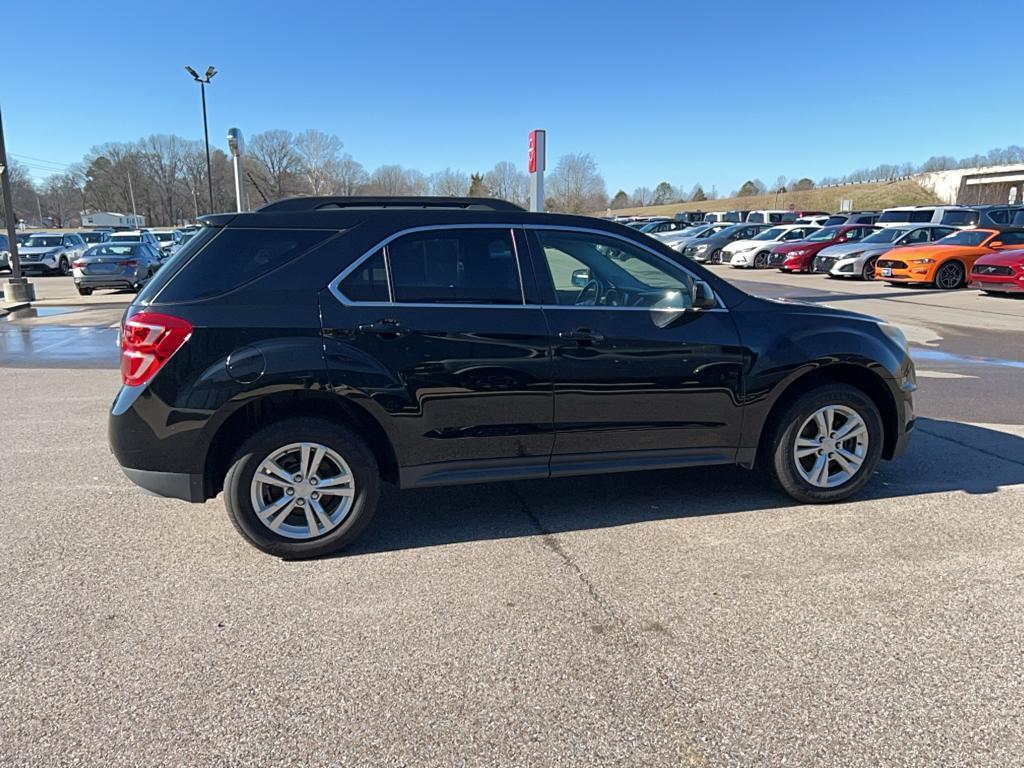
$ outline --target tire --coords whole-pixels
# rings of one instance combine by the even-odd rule
[[[710,255],[708,259],[708,264],[722,264],[722,256],[721,249],[715,249]]]
[[[755,254],[752,265],[754,269],[763,269],[767,267],[769,255],[767,252],[762,252]]]
[[[883,424],[877,407],[862,391],[846,385],[825,384],[804,392],[788,405],[774,424],[773,431],[765,445],[764,463],[774,484],[798,502],[814,504],[840,502],[858,493],[871,478],[880,459],[884,440]],[[859,443],[860,435],[841,441],[835,454],[829,453],[827,443],[821,448],[806,446],[814,441],[814,433],[819,431],[814,415],[830,405],[835,409],[834,425],[840,433],[847,422],[847,413],[858,416],[864,427],[864,444]],[[854,454],[862,461],[852,474],[828,456],[842,456]],[[814,469],[822,458],[825,462],[826,484],[813,483],[803,475],[816,475]],[[804,442],[803,451],[814,451],[809,455],[797,459],[797,438]],[[803,474],[798,466],[804,467]]]
[[[964,267],[959,261],[949,261],[939,267],[936,271],[935,277],[932,283],[933,287],[944,290],[953,290],[961,288],[965,285],[966,279],[966,272]]]
[[[877,257],[873,258],[866,259],[864,266],[862,268],[860,276],[863,281],[872,281],[875,277],[875,262],[877,261]]]
[[[77,289],[80,296],[90,296],[93,292],[93,288],[89,287],[83,287],[79,286]]]
[[[270,425],[254,433],[240,448],[227,473],[224,485],[225,504],[229,518],[237,530],[250,544],[267,553],[287,559],[315,558],[336,552],[355,541],[372,519],[379,502],[381,479],[375,455],[358,435],[346,427],[326,420],[302,417],[287,419]],[[317,491],[311,485],[312,478],[305,478],[305,484],[292,483],[294,504],[280,505],[285,493],[273,475],[260,474],[266,483],[254,482],[257,471],[264,462],[286,451],[290,453],[277,459],[289,471],[300,471],[301,467],[289,463],[301,443],[312,443],[329,451],[320,461],[321,469],[326,466],[324,483],[334,477],[350,477],[346,490],[355,488],[352,494],[328,499],[329,490],[320,497],[320,510],[326,513],[334,527],[321,534],[325,518],[313,513]],[[281,513],[264,514],[268,521],[264,524],[254,507],[254,499],[263,498],[267,507],[290,508],[283,522],[276,519]],[[272,524],[279,524],[279,532],[270,529]],[[311,525],[316,525],[317,533],[313,535]],[[300,497],[306,504],[298,506]],[[330,453],[341,459],[341,465]]]
[[[66,257],[62,256],[58,263],[57,272],[63,276],[67,276],[70,272],[70,263]]]

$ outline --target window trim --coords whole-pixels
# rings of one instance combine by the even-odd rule
[[[648,252],[663,261],[683,271],[694,280],[706,281],[688,268],[647,245],[617,233],[595,228],[572,225],[491,223],[474,223],[470,224],[447,224],[425,225],[402,229],[381,240],[357,258],[328,283],[327,289],[343,306],[356,307],[388,307],[497,309],[501,310],[531,308],[542,309],[636,311],[651,312],[650,307],[623,307],[532,304],[526,301],[523,279],[523,256],[520,252],[515,232],[522,232],[525,237],[532,230],[552,230],[581,232],[617,239]],[[452,229],[483,229],[508,229],[511,235],[523,297],[523,304],[506,304],[414,303],[352,301],[340,289],[340,283],[377,252],[399,237],[415,232]],[[718,292],[711,286],[718,304],[717,308],[698,310],[702,312],[729,312]],[[385,266],[388,271],[389,291],[391,296],[391,283],[389,261],[385,256]],[[531,257],[531,272],[533,266]]]
[[[438,307],[443,308],[512,309],[536,306],[526,303],[522,264],[514,231],[520,226],[513,224],[487,223],[463,224],[441,224],[412,227],[397,231],[378,243],[355,260],[332,280],[328,285],[328,289],[342,305],[354,307],[412,307],[417,308]],[[420,232],[455,229],[495,229],[508,231],[516,264],[520,291],[521,304],[454,303],[438,302],[416,303],[395,301],[388,246],[399,237]],[[383,251],[389,300],[385,302],[353,301],[344,294],[340,287],[342,282],[378,251]]]

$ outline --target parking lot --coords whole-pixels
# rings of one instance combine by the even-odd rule
[[[106,446],[106,413],[118,385],[115,327],[130,293],[78,296],[69,278],[39,278],[36,309],[0,321],[0,386],[3,392],[0,468],[6,505],[0,571],[8,592],[0,625],[0,765],[276,764],[303,765],[1016,765],[1024,748],[1024,596],[1024,418],[1021,406],[1024,300],[830,280],[823,276],[715,268],[745,289],[765,295],[825,303],[886,318],[903,328],[913,347],[919,376],[918,429],[908,454],[882,467],[860,499],[835,506],[801,507],[744,470],[717,467],[387,493],[374,524],[351,552],[333,559],[288,563],[261,554],[235,535],[218,499],[200,507],[146,496],[124,478]]]

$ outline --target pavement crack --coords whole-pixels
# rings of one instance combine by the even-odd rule
[[[627,623],[624,617],[620,616],[611,604],[599,591],[594,583],[573,558],[560,543],[554,533],[545,525],[534,511],[524,496],[513,485],[507,485],[508,490],[518,503],[523,514],[531,521],[538,532],[543,546],[560,558],[563,564],[572,571],[586,589],[591,599],[601,610],[622,627],[626,627]]]

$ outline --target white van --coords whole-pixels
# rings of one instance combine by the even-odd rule
[[[784,210],[753,210],[748,212],[745,221],[748,223],[758,223],[779,224],[783,222],[784,218],[790,211]]]
[[[897,225],[930,223],[965,228],[977,226],[980,216],[979,211],[964,206],[946,205],[920,205],[916,206],[900,206],[883,210],[876,222],[877,226],[893,226]]]

